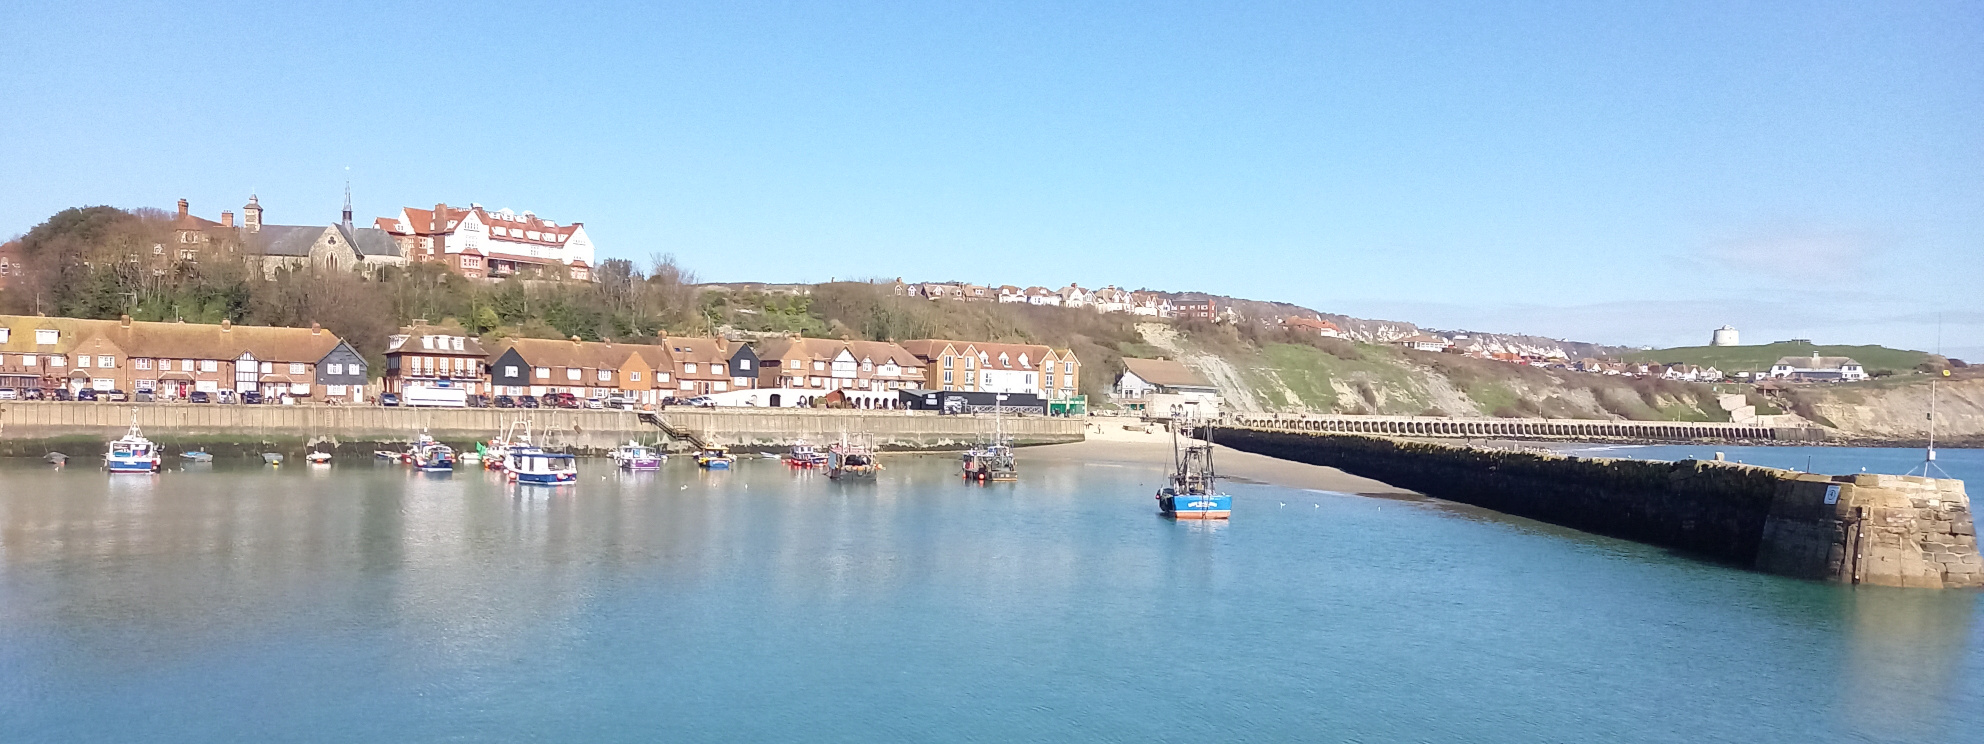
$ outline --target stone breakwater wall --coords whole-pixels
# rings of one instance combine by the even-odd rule
[[[1972,515],[1961,481],[1882,475],[1828,476],[1710,461],[1654,462],[1487,449],[1357,435],[1235,429],[1218,431],[1218,442],[1245,451],[1336,468],[1431,496],[1577,529],[1672,548],[1775,573],[1817,579],[1898,586],[1963,587],[1984,585]]]
[[[146,436],[165,445],[170,453],[196,448],[219,454],[251,454],[270,451],[298,455],[306,449],[327,449],[344,456],[403,446],[424,431],[442,441],[461,447],[495,437],[521,415],[529,417],[535,441],[551,448],[600,455],[629,440],[666,441],[678,450],[691,446],[685,438],[670,438],[661,428],[633,412],[608,410],[391,408],[364,406],[320,406],[73,403],[75,402],[0,402],[0,456],[39,456],[52,450],[94,457],[104,443],[123,435],[131,424],[134,410]],[[672,428],[706,442],[750,449],[782,449],[798,439],[822,444],[848,434],[890,449],[939,449],[965,446],[999,426],[1023,445],[1081,441],[1082,419],[1033,417],[941,416],[925,412],[764,409],[669,409],[660,415]]]

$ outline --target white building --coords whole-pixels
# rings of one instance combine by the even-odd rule
[[[1723,347],[1731,347],[1739,345],[1739,335],[1737,330],[1731,326],[1725,325],[1713,332],[1710,346]]]
[[[1772,378],[1787,378],[1806,381],[1857,381],[1869,378],[1860,363],[1848,357],[1824,357],[1815,352],[1810,357],[1790,356],[1782,357],[1773,365],[1768,374]]]
[[[1217,416],[1222,402],[1216,387],[1196,371],[1179,362],[1171,360],[1124,358],[1125,371],[1117,380],[1114,391],[1116,403],[1128,409],[1141,412],[1148,418],[1167,420],[1175,417],[1206,418]]]
[[[1092,293],[1072,283],[1068,286],[1058,291],[1061,298],[1061,304],[1066,307],[1076,308],[1088,306],[1091,301]]]
[[[573,279],[590,280],[595,260],[595,248],[581,223],[558,224],[527,211],[520,214],[508,209],[490,211],[475,203],[461,209],[442,203],[431,209],[405,208],[396,216],[377,219],[376,225],[390,231],[402,242],[409,262],[446,262],[451,270],[475,278],[500,278],[508,276],[543,277],[560,272]]]
[[[1032,305],[1041,306],[1061,306],[1062,298],[1058,292],[1042,287],[1035,286],[1027,288],[1024,293],[1027,302]]]

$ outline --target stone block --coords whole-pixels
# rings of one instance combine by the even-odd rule
[[[1844,477],[1852,479],[1848,482],[1859,486],[1878,487],[1883,484],[1883,476],[1878,474],[1865,473],[1861,474],[1856,474]]]
[[[1948,533],[1956,535],[1975,536],[1975,531],[1974,523],[1969,520],[1951,521]]]

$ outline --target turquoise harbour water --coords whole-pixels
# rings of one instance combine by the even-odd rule
[[[955,479],[951,457],[891,456],[879,483],[843,484],[755,459],[728,473],[700,472],[678,457],[657,474],[629,477],[590,461],[579,486],[557,495],[524,494],[476,470],[431,477],[361,461],[322,470],[223,463],[208,471],[110,477],[84,466],[56,472],[30,462],[0,463],[0,742],[889,741],[1960,742],[1984,733],[1984,630],[1978,593],[1840,587],[1754,574],[1645,547],[1452,506],[1236,484],[1232,523],[1169,523],[1153,513],[1157,468],[1027,461],[1021,483],[972,486]]]

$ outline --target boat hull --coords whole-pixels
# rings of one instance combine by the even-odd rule
[[[1231,511],[1231,496],[1224,494],[1196,495],[1180,495],[1160,492],[1157,497],[1160,513],[1164,516],[1176,519],[1229,519]]]
[[[630,460],[622,460],[620,464],[621,469],[631,471],[658,471],[662,463],[657,459],[632,459]]]
[[[135,473],[148,474],[158,472],[160,468],[159,463],[154,460],[147,459],[145,460],[111,460],[106,462],[106,469],[112,473]]]
[[[569,484],[576,482],[577,472],[535,473],[514,473],[514,479],[518,484],[540,486],[553,486]]]

